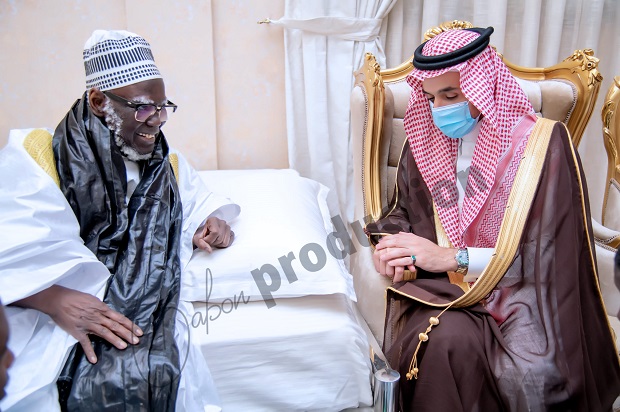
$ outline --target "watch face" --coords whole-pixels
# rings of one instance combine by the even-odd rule
[[[455,261],[456,260],[458,265],[461,266],[466,266],[469,264],[468,255],[466,249],[460,249],[457,253],[455,257]]]

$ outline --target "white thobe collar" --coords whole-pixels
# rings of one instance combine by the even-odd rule
[[[130,160],[123,156],[123,160],[125,165],[127,182],[127,188],[126,199],[128,203],[133,194],[141,178],[141,170],[140,165],[136,162]]]
[[[457,177],[458,203],[459,211],[461,213],[463,204],[465,190],[467,183],[470,167],[477,139],[481,127],[481,123],[479,120],[471,131],[460,139],[459,142],[458,154],[456,168]]]

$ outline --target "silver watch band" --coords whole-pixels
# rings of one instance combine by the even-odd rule
[[[467,248],[460,248],[459,250],[458,248],[456,255],[455,254],[455,259],[457,263],[457,268],[456,273],[459,273],[464,275],[467,274],[468,269],[469,265],[469,256]]]

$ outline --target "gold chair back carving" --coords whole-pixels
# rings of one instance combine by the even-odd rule
[[[608,167],[604,194],[602,216],[602,224],[607,227],[609,224],[611,229],[620,230],[619,224],[620,220],[616,215],[620,214],[619,210],[608,210],[608,206],[612,209],[617,209],[617,201],[609,205],[610,196],[620,197],[620,113],[617,112],[620,108],[620,76],[616,76],[613,83],[610,87],[605,98],[602,110],[603,132],[604,143],[608,159]],[[616,220],[616,222],[609,221]]]

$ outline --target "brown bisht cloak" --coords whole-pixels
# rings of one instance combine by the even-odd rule
[[[546,411],[610,411],[613,402],[620,393],[620,365],[599,289],[586,185],[580,162],[564,126],[559,122],[553,127],[548,143],[532,155],[542,166],[539,173],[523,172],[532,198],[514,192],[516,202],[508,205],[523,216],[521,228],[511,235],[499,236],[494,256],[487,269],[497,260],[506,260],[503,270],[480,276],[496,276],[499,282],[487,295],[468,303],[462,288],[450,282],[446,273],[430,273],[418,268],[416,280],[397,284],[388,289],[384,350],[391,366],[401,373],[400,407],[402,411]],[[436,225],[431,194],[420,175],[408,144],[405,144],[399,165],[394,205],[384,217],[366,227],[369,233],[394,233],[407,230],[437,243],[442,231]],[[428,330],[430,317],[436,317],[457,298],[461,299],[442,314],[417,353],[418,379],[406,379],[421,332]]]

